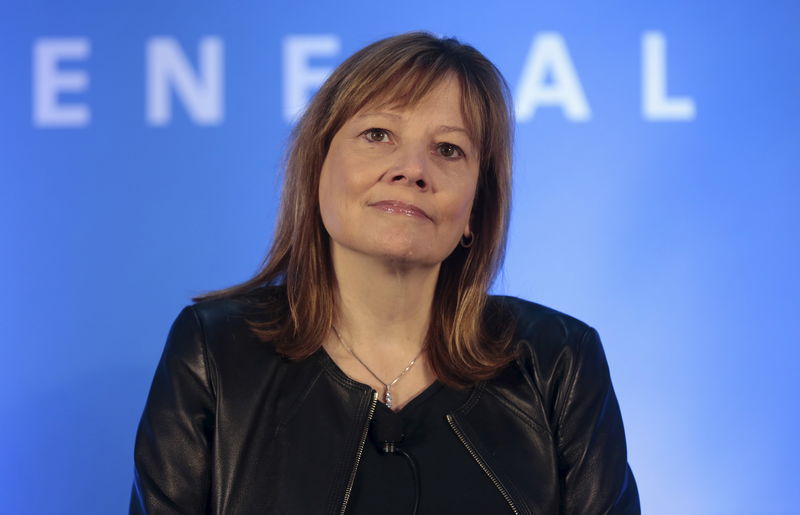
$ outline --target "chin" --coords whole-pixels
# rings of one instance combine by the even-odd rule
[[[372,249],[370,253],[375,256],[399,264],[427,266],[434,266],[440,264],[446,256],[432,248],[429,242],[423,242],[411,240],[397,240],[393,241],[384,241]]]
[[[401,264],[411,266],[435,266],[441,263],[452,252],[453,248],[444,248],[442,240],[434,235],[425,234],[415,231],[365,231],[356,234],[351,233],[338,240],[340,245],[357,253],[395,264]]]

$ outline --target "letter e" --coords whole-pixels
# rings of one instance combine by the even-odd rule
[[[302,36],[291,35],[284,38],[283,43],[283,111],[284,119],[288,122],[294,122],[302,113],[310,98],[311,91],[321,86],[333,69],[326,67],[310,67],[308,62],[311,57],[330,57],[336,55],[340,49],[340,41],[338,37],[333,35]]]
[[[39,38],[33,44],[32,97],[32,120],[35,125],[41,127],[80,127],[88,125],[90,121],[90,109],[84,104],[60,104],[57,99],[60,92],[78,93],[87,90],[89,78],[86,72],[81,70],[58,71],[58,63],[62,60],[84,60],[90,55],[90,44],[88,38]]]

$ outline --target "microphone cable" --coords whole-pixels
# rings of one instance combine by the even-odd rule
[[[379,450],[386,454],[397,454],[405,458],[411,470],[414,486],[414,502],[411,515],[417,515],[419,505],[420,481],[417,464],[412,456],[396,445],[402,441],[404,437],[402,421],[401,417],[392,410],[388,408],[385,410],[377,410],[371,424],[370,431],[370,436],[374,443],[378,446]]]

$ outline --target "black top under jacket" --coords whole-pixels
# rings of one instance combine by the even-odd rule
[[[379,401],[371,425],[381,421],[383,417],[394,417],[398,425],[402,427],[402,438],[397,445],[415,462],[420,481],[418,515],[440,515],[450,513],[463,515],[512,514],[510,506],[461,443],[446,420],[446,414],[462,406],[472,393],[472,389],[456,390],[435,381],[424,391],[412,399],[399,412],[393,412]],[[348,515],[411,515],[413,506],[416,485],[407,458],[398,453],[381,452],[373,427],[356,476]]]

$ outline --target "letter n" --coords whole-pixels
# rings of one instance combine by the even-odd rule
[[[167,37],[152,37],[147,44],[147,85],[146,118],[151,125],[162,126],[168,124],[172,118],[172,91],[180,99],[192,121],[199,125],[213,125],[221,123],[224,117],[224,67],[223,44],[221,38],[211,36],[200,39],[199,46],[198,73],[193,70],[175,39]]]

